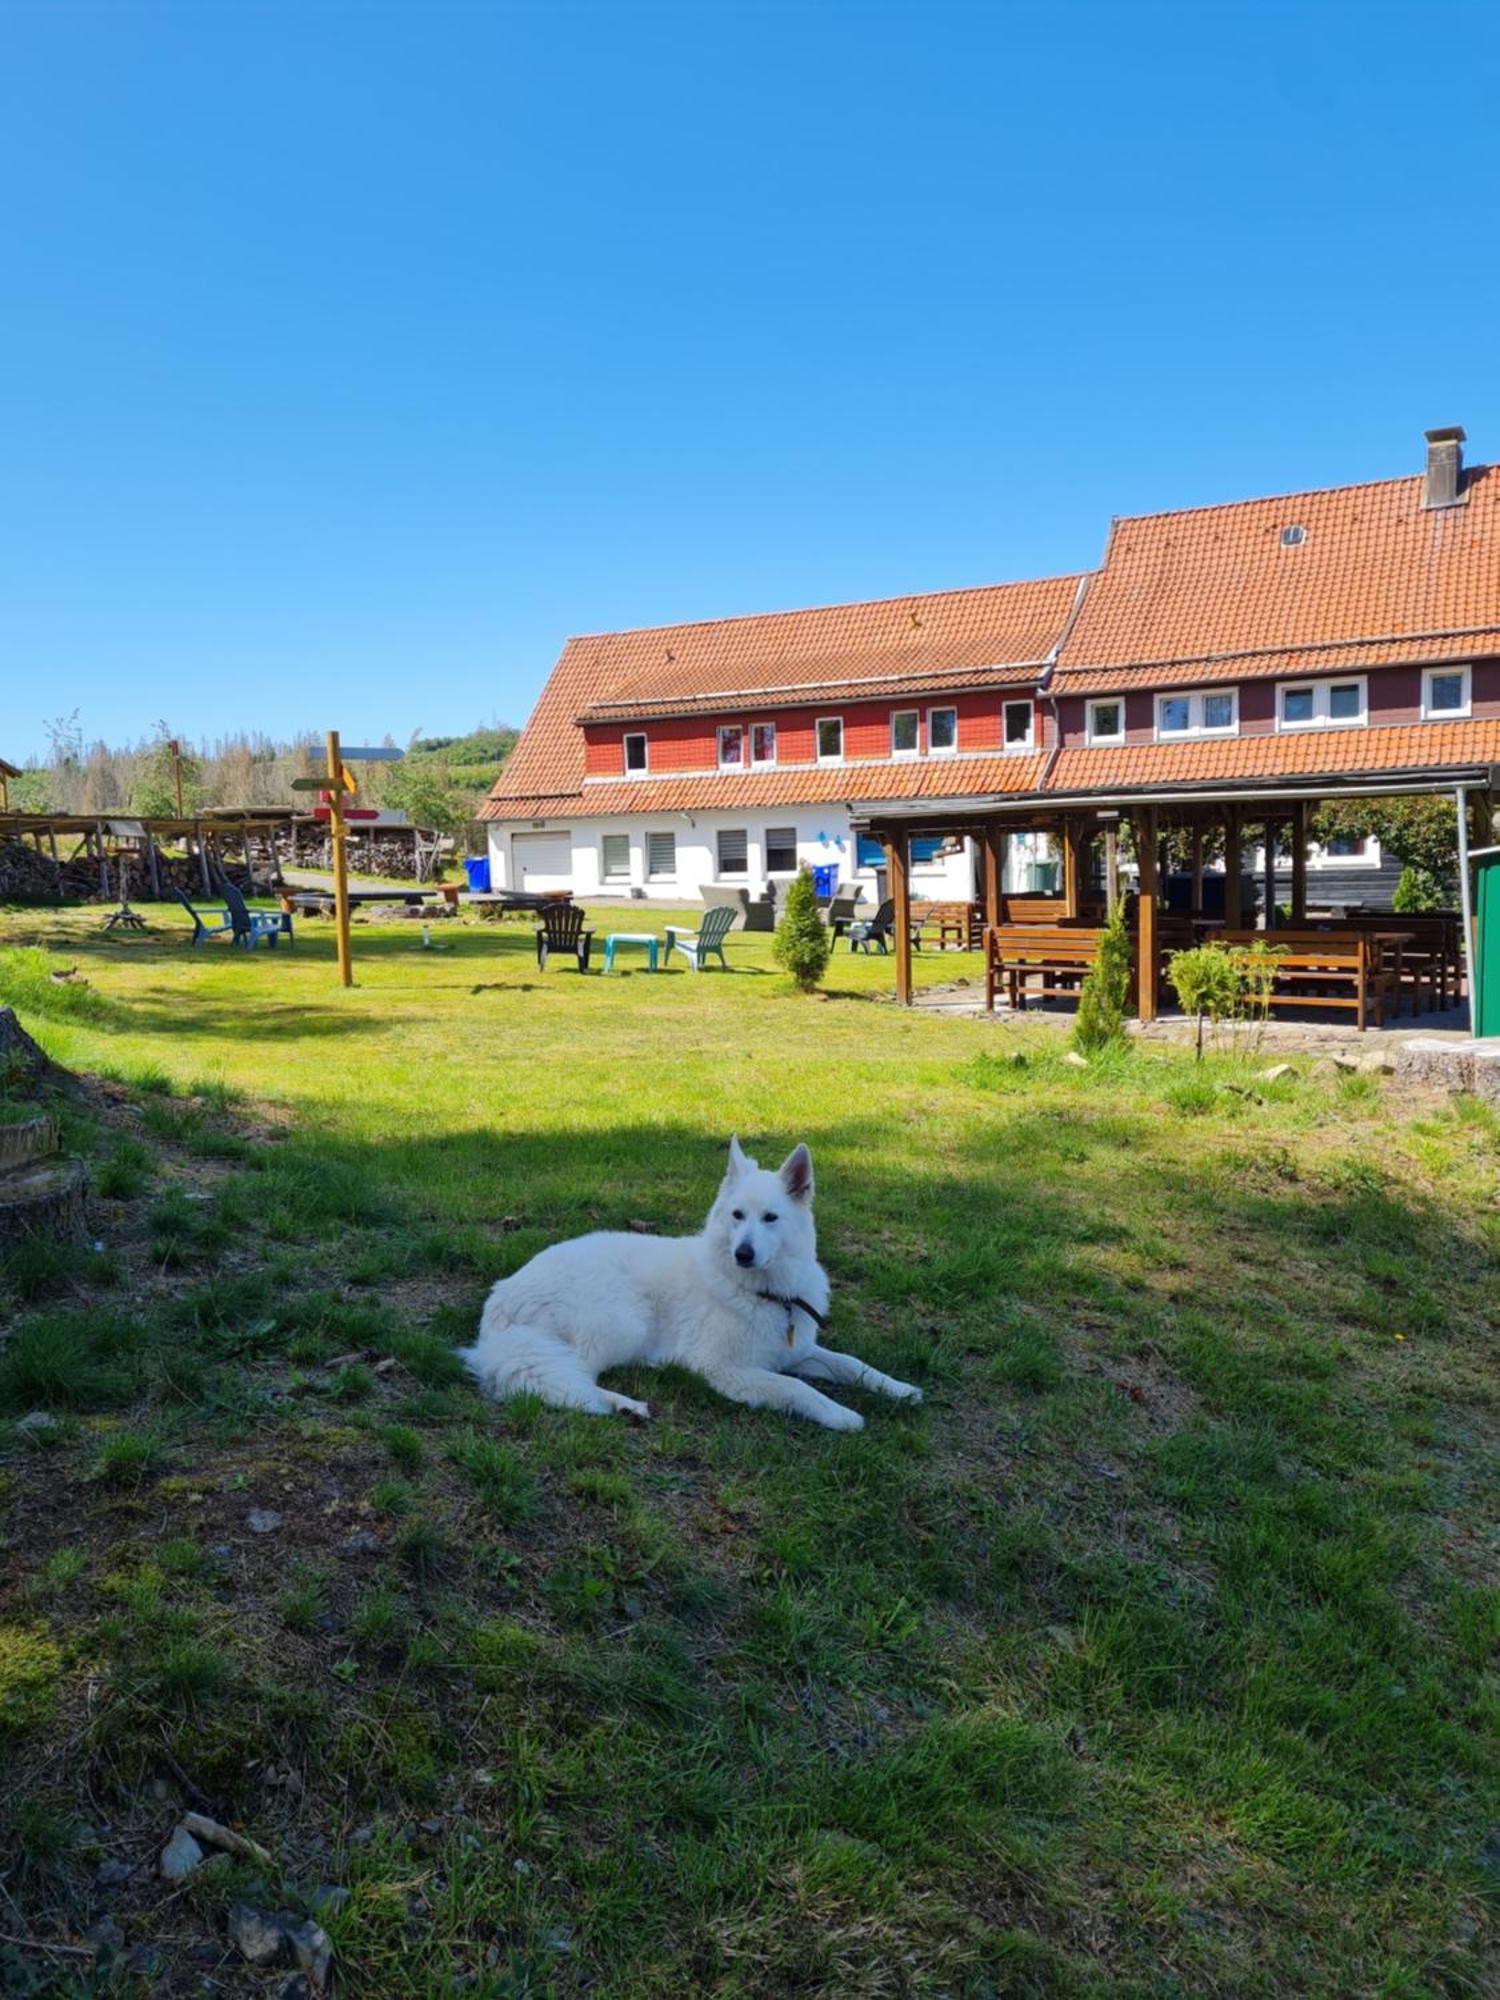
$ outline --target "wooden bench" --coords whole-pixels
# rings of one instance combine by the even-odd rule
[[[1004,981],[1009,1007],[1019,1012],[1023,999],[1035,997],[1076,997],[1080,984],[1097,959],[1102,931],[1075,924],[1045,925],[1027,922],[984,929],[985,1007],[992,1012],[997,986]]]
[[[942,950],[950,947],[961,950],[977,949],[981,947],[983,927],[980,905],[955,901],[914,903],[911,911],[913,922],[925,928],[931,927],[937,930],[937,949]]]
[[[1414,1014],[1421,1012],[1424,1001],[1429,1009],[1444,1009],[1462,999],[1464,987],[1464,966],[1461,918],[1451,913],[1402,914],[1393,911],[1359,910],[1331,922],[1330,928],[1407,934],[1401,955],[1401,985],[1403,994],[1410,997]]]
[[[1216,941],[1234,949],[1263,944],[1277,953],[1269,1007],[1301,1007],[1355,1012],[1357,1027],[1364,1032],[1371,1007],[1378,1025],[1384,1026],[1386,998],[1394,999],[1398,989],[1396,952],[1386,941],[1357,930],[1224,931]]]

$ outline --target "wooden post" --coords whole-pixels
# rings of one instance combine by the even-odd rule
[[[1003,898],[1003,882],[1006,854],[1006,834],[994,825],[986,828],[983,838],[986,856],[985,905],[984,923],[987,927],[994,928],[1000,924]]]
[[[1106,895],[1108,913],[1113,914],[1120,903],[1120,889],[1117,824],[1109,821],[1104,828]]]
[[[1292,852],[1291,857],[1291,922],[1294,929],[1304,925],[1306,920],[1308,823],[1311,809],[1308,801],[1301,801],[1295,806],[1291,827]]]
[[[1264,929],[1269,932],[1277,927],[1277,911],[1275,875],[1276,840],[1278,823],[1268,816],[1263,824],[1263,861]]]
[[[200,820],[194,822],[194,832],[204,896],[213,894],[206,854],[203,826]]]
[[[1201,823],[1196,823],[1191,830],[1191,889],[1190,894],[1191,914],[1197,916],[1202,914],[1204,858],[1204,833]]]
[[[102,824],[96,824],[93,837],[95,844],[99,866],[100,893],[102,897],[107,899],[109,892],[109,877],[105,851]]]
[[[153,901],[161,901],[161,894],[157,854],[154,835],[148,831],[146,835],[145,847],[149,882]]]
[[[1225,807],[1225,890],[1224,911],[1226,928],[1232,931],[1242,927],[1243,917],[1241,884],[1242,870],[1242,831],[1239,807],[1231,805]]]
[[[1158,889],[1158,834],[1155,808],[1147,807],[1140,812],[1135,822],[1139,869],[1139,884],[1137,930],[1137,1013],[1143,1022],[1155,1020],[1157,1012],[1158,972],[1158,930],[1156,900]]]
[[[1062,830],[1063,890],[1066,916],[1072,920],[1078,917],[1080,900],[1079,831],[1078,822],[1064,819]]]
[[[893,934],[896,958],[896,998],[899,1005],[910,1005],[912,997],[912,958],[907,834],[903,831],[884,838],[889,883],[893,905]]]
[[[353,985],[349,912],[346,847],[346,827],[343,815],[343,791],[342,762],[339,732],[330,730],[326,735],[326,768],[330,802],[330,836],[334,879],[337,958],[341,984],[347,989]]]

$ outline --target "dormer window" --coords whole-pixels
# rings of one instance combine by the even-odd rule
[[[1034,720],[1034,705],[1030,699],[1006,702],[1003,706],[1003,747],[1010,752],[1030,749],[1033,744]]]
[[[643,733],[627,733],[624,737],[624,767],[627,775],[644,775],[647,771],[647,736]]]
[[[1471,714],[1470,670],[1466,665],[1461,667],[1428,669],[1423,676],[1422,714],[1424,719],[1463,719]]]
[[[951,707],[929,709],[927,723],[929,754],[933,756],[952,755],[956,753],[957,743],[956,709]]]
[[[1338,726],[1357,726],[1367,722],[1366,679],[1360,676],[1345,679],[1281,684],[1277,692],[1277,717],[1279,730],[1291,731]]]
[[[1230,688],[1157,696],[1157,740],[1170,740],[1175,738],[1234,734],[1238,727],[1237,690]]]
[[[744,758],[744,730],[740,724],[720,726],[717,732],[718,754],[719,769],[737,769],[742,767]]]
[[[1088,702],[1086,710],[1086,740],[1089,745],[1097,745],[1124,742],[1124,701],[1118,697]]]

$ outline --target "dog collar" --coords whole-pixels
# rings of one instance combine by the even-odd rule
[[[789,1346],[793,1344],[795,1335],[795,1315],[798,1310],[805,1313],[821,1331],[827,1325],[827,1316],[798,1295],[781,1294],[769,1291],[761,1291],[756,1294],[760,1299],[777,1304],[785,1308],[787,1313],[786,1341]]]

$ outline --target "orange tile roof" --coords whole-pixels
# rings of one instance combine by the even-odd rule
[[[1122,791],[1217,782],[1330,777],[1343,780],[1394,771],[1473,767],[1500,761],[1500,718],[1449,722],[1427,722],[1387,728],[1341,729],[1062,750],[1047,777],[1047,794],[1107,790]]]
[[[1054,688],[1068,693],[1351,668],[1384,662],[1464,657],[1500,646],[1500,466],[1469,468],[1463,505],[1424,511],[1420,476],[1115,520],[1103,565],[1092,581],[1062,652]],[[1296,524],[1306,531],[1301,546],[1281,548],[1280,530]]]
[[[933,691],[1027,679],[1015,669],[1041,669],[1062,635],[1082,579],[1076,574],[1049,579],[570,639],[563,651],[482,816],[488,819],[543,816],[531,809],[535,799],[568,797],[579,810],[585,751],[576,718],[611,702],[654,713],[703,712],[718,705],[787,705],[838,688],[846,700],[906,689],[919,680],[931,680]],[[626,708],[601,711],[625,719]]]
[[[660,813],[715,809],[751,811],[796,804],[891,798],[912,799],[1018,793],[1033,790],[1045,761],[1042,753],[830,766],[786,766],[773,770],[650,779],[588,782],[574,795],[526,802],[526,810],[509,801],[491,800],[479,816],[487,820],[548,817],[577,813],[593,815]]]

